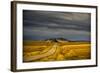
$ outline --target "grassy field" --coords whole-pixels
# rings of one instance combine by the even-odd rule
[[[71,41],[71,42],[66,41],[62,42],[64,41],[60,42],[46,41],[24,41],[23,46],[24,47],[23,50],[23,62],[32,62],[47,61],[55,61],[70,60],[75,60],[90,59],[91,57],[91,49],[90,42]]]

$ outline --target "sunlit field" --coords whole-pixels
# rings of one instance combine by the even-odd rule
[[[45,41],[41,40],[43,41],[24,41],[23,44],[23,62],[42,62],[46,61],[44,62],[48,61],[46,62],[51,61],[62,61],[67,60],[65,61],[70,60],[81,60],[90,59],[91,57],[91,49],[90,42],[82,41],[84,42],[80,41],[62,41],[58,40],[57,42],[52,41],[52,40]]]

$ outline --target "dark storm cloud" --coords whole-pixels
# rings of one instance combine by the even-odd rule
[[[32,40],[37,39],[35,40],[40,39],[52,38],[61,37],[75,40],[89,40],[90,32],[90,14],[86,13],[82,13],[66,12],[62,12],[46,11],[35,11],[23,10],[23,15],[24,31],[24,39],[34,39]],[[72,37],[73,36],[75,37]]]

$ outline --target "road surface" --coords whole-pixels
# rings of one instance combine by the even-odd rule
[[[24,58],[24,62],[25,60],[26,62],[35,60],[39,59],[52,55],[56,52],[57,48],[57,43],[55,43],[51,48],[51,49],[46,52],[45,53],[34,56],[31,56]]]

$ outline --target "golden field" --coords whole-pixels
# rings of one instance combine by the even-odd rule
[[[39,62],[46,61],[58,61],[71,60],[75,60],[90,59],[91,57],[91,50],[90,46],[91,48],[90,44],[91,46],[90,42],[86,42],[82,41],[84,42],[76,41],[61,41],[57,42],[51,41],[24,41],[23,44],[23,62],[37,62],[41,61]]]

